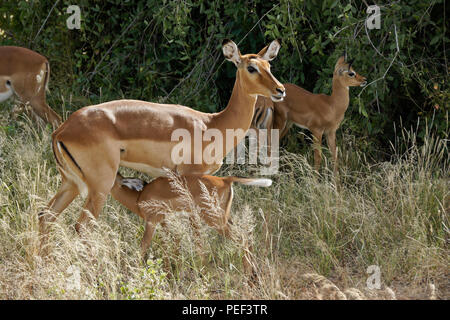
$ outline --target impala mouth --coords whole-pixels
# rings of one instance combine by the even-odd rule
[[[272,93],[271,98],[271,100],[275,102],[279,102],[283,101],[285,96],[286,96],[286,93],[284,92],[282,93],[278,93],[280,94],[274,95]]]
[[[361,83],[360,86],[361,87],[363,87],[367,85],[367,81],[365,81]]]
[[[275,102],[279,102],[283,101],[284,97],[283,99],[283,96],[279,96],[271,95],[271,100]]]

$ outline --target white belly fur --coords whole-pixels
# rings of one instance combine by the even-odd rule
[[[166,176],[167,174],[165,170],[161,168],[157,168],[150,166],[146,164],[130,162],[122,160],[121,159],[120,164],[120,165],[126,167],[142,172],[146,173],[153,177],[155,177]]]

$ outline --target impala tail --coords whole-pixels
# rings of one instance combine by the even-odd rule
[[[50,66],[48,62],[45,62],[45,68],[46,66],[45,74],[44,85],[45,91],[49,92],[50,91],[48,87],[48,85],[50,74]]]
[[[57,140],[56,135],[58,131],[54,131],[52,138],[52,147],[53,151],[57,164],[57,166],[63,176],[70,181],[74,183],[77,187],[80,194],[84,197],[87,195],[88,191],[87,185],[84,181],[84,177],[83,172],[81,168],[63,142]]]
[[[271,179],[261,178],[251,178],[231,177],[227,177],[223,179],[225,179],[232,182],[239,183],[245,185],[263,187],[267,187],[271,186],[272,182],[272,180]]]

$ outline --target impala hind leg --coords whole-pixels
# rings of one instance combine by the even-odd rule
[[[155,232],[156,226],[150,221],[145,221],[145,228],[144,235],[141,242],[141,256],[145,264],[148,256],[147,251],[150,246]]]
[[[144,261],[145,262],[147,258],[147,253],[148,249],[150,246],[155,232],[156,226],[164,219],[164,215],[162,214],[151,214],[146,218],[145,223],[145,228],[144,235],[141,242],[141,255]]]
[[[102,209],[105,202],[106,202],[106,198],[109,192],[107,191],[102,192],[98,191],[89,191],[85,204],[78,220],[75,226],[76,231],[79,233],[81,232],[82,228],[88,219],[90,213],[96,219],[97,219]]]
[[[53,222],[56,218],[75,198],[79,193],[77,186],[68,180],[63,177],[63,179],[60,187],[57,193],[50,201],[47,207],[49,211],[43,212],[38,213],[39,223],[39,230],[42,237],[41,240],[41,249],[45,245],[47,241],[48,227],[48,222]]]
[[[202,266],[206,263],[206,258],[204,253],[203,244],[200,231],[201,226],[201,222],[198,216],[193,216],[197,214],[198,213],[191,213],[189,217],[189,221],[193,234],[194,241],[197,254],[200,258]],[[200,213],[200,217],[204,216],[204,214]]]
[[[172,251],[170,251],[169,247],[170,248],[166,237],[161,237],[161,241],[162,249],[163,252],[166,252],[163,256],[164,269],[166,272],[169,279],[173,277],[171,258],[167,253]],[[172,254],[172,256],[179,257],[180,239],[176,239],[174,247],[176,251],[176,253]],[[162,232],[166,234],[167,234],[171,231],[168,230],[168,226],[165,220],[163,219],[160,224],[163,230]]]
[[[51,199],[48,205],[48,210],[51,211],[47,213],[43,212],[39,213],[39,221],[43,223],[47,222],[51,222],[55,220],[58,214],[62,212],[75,198],[79,193],[76,185],[67,180],[63,180],[61,186],[58,191],[56,195]]]
[[[233,190],[231,184],[230,187],[227,201],[223,211],[222,215],[212,214],[202,214],[201,216],[205,222],[207,224],[216,230],[218,233],[232,241],[237,241],[236,237],[232,233],[231,209],[233,198]],[[246,274],[250,275],[250,281],[253,282],[257,279],[257,270],[253,261],[252,247],[249,243],[249,241],[246,234],[241,234],[242,238],[241,237],[244,253],[242,259],[243,267]]]
[[[82,227],[88,219],[90,213],[96,219],[98,218],[105,203],[108,195],[110,193],[115,181],[116,173],[118,169],[118,165],[111,168],[107,168],[93,165],[92,167],[97,169],[95,176],[90,172],[86,171],[85,174],[87,177],[87,184],[88,194],[81,214],[75,226],[76,231],[80,233]]]
[[[29,102],[24,103],[20,101],[19,103],[14,106],[11,112],[11,115],[13,120],[17,120],[18,119],[20,115],[24,114],[25,115],[33,121],[37,123],[38,126],[43,127],[44,127],[46,122],[41,118],[38,116],[36,112],[34,112],[32,107]]]
[[[249,244],[249,240],[247,239],[245,235],[242,235],[242,243],[243,251],[242,262],[245,273],[250,276],[250,281],[252,282],[256,281],[258,277],[257,274],[257,270],[254,262],[253,255],[253,247]],[[215,228],[221,235],[233,241],[237,240],[233,238],[231,230],[232,223],[230,218],[225,224],[220,227],[216,226]]]

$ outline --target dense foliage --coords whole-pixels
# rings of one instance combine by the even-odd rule
[[[365,26],[367,2],[354,0],[292,1],[282,0],[276,3],[261,0],[247,1],[199,0],[170,1],[138,0],[133,1],[111,0],[65,0],[57,1],[35,0],[2,0],[0,8],[0,45],[12,44],[31,48],[48,57],[52,68],[49,100],[55,111],[74,110],[85,105],[125,97],[130,98],[181,104],[210,112],[222,109],[227,103],[235,77],[235,67],[230,63],[225,63],[220,47],[223,38],[232,38],[244,53],[257,52],[274,38],[281,39],[282,47],[277,59],[273,61],[273,73],[281,82],[292,82],[314,92],[330,93],[332,72],[336,60],[346,49],[358,72],[368,77],[370,85],[364,89],[356,88],[351,90],[351,103],[342,129],[360,138],[359,147],[375,150],[374,145],[388,147],[388,140],[394,140],[395,125],[416,126],[419,117],[419,137],[430,124],[442,138],[448,136],[448,62],[446,49],[449,45],[449,37],[445,32],[448,22],[445,17],[446,5],[444,0],[418,0],[377,2],[381,9],[381,29],[368,30]],[[81,30],[69,30],[66,25],[68,5],[77,4],[81,9]]]

